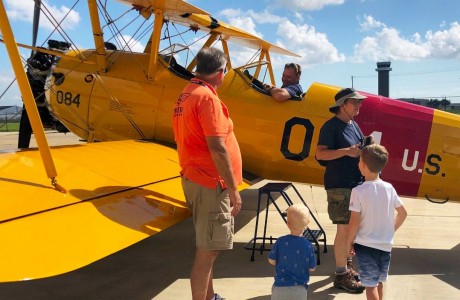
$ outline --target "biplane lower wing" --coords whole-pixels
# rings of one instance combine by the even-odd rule
[[[0,238],[3,245],[0,249],[0,282],[7,282],[42,278],[60,274],[82,267],[131,245],[179,222],[189,216],[181,187],[176,153],[174,149],[147,142],[121,141],[88,144],[52,148],[52,153],[59,171],[58,179],[60,184],[67,189],[67,193],[61,193],[53,189],[45,175],[38,151],[34,150],[5,153],[0,153],[0,189],[2,193],[0,204]]]

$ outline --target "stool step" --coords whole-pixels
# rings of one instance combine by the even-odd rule
[[[268,183],[261,188],[260,187],[260,192],[262,193],[279,192],[284,191],[293,185],[291,184],[293,183],[285,182],[270,182],[272,183]]]
[[[290,188],[297,196],[297,203],[302,203],[309,209],[311,218],[319,229],[312,229],[308,228],[303,233],[303,237],[307,239],[310,243],[314,244],[317,261],[318,266],[320,263],[320,246],[319,242],[323,242],[324,252],[325,254],[327,252],[326,239],[326,234],[316,218],[294,185],[289,182],[272,182],[265,185],[259,189],[254,236],[244,247],[244,249],[252,251],[251,257],[251,261],[254,261],[254,255],[255,251],[260,251],[261,255],[265,251],[270,251],[273,244],[277,239],[267,235],[267,229],[269,205],[273,205],[284,221],[287,222],[287,218],[286,209],[294,204],[287,192]],[[266,202],[265,215],[263,227],[263,235],[258,237],[259,215],[261,212],[261,203],[264,195],[266,198]],[[281,200],[278,205],[276,201],[275,195],[280,195],[284,202]]]
[[[319,238],[325,233],[321,230],[305,230],[303,234],[304,237],[311,242],[315,242],[321,239]]]

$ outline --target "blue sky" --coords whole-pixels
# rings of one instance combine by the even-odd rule
[[[454,102],[460,102],[460,1],[456,0],[274,0],[229,0],[225,1],[191,0],[187,1],[205,10],[224,22],[237,26],[270,42],[284,47],[303,56],[299,58],[272,56],[275,67],[275,75],[279,84],[283,64],[289,61],[299,62],[303,68],[301,83],[306,91],[312,82],[320,82],[344,87],[353,85],[356,89],[376,94],[378,89],[376,66],[376,61],[391,61],[390,84],[390,98],[413,97],[446,98]],[[17,42],[31,44],[31,36],[33,0],[4,0]],[[64,29],[78,47],[93,48],[86,1],[80,0],[76,5],[76,10],[70,13],[63,24]],[[0,45],[0,94],[11,81],[13,76],[4,45]],[[45,5],[58,21],[66,14],[76,1],[70,0],[46,0]],[[12,87],[0,100],[0,105],[22,105],[17,87]],[[42,15],[38,45],[43,44],[51,31],[50,23]],[[116,1],[108,0],[113,16],[118,16],[128,8]],[[142,49],[146,41],[133,41],[132,49]],[[29,50],[20,50],[23,56],[28,58]],[[52,38],[63,39],[53,33]],[[237,60],[243,61],[243,57],[237,56]]]

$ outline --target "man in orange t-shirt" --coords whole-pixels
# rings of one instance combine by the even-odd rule
[[[234,218],[240,211],[242,202],[237,186],[242,183],[242,163],[240,149],[233,131],[233,124],[229,116],[228,109],[218,97],[216,90],[223,82],[226,71],[227,58],[221,50],[214,48],[203,48],[196,56],[197,65],[196,75],[184,89],[178,99],[173,112],[173,126],[181,168],[182,184],[187,204],[193,215],[196,237],[196,252],[190,280],[193,300],[223,299],[213,291],[213,264],[221,250],[228,250],[233,248]]]

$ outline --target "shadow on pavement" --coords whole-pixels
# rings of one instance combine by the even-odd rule
[[[192,220],[188,219],[121,251],[73,272],[49,278],[21,282],[5,283],[0,284],[0,299],[19,299],[23,300],[34,299],[116,299],[149,300],[153,298],[179,279],[188,279],[194,254],[194,236]],[[460,244],[449,250],[421,249],[413,249],[405,247],[397,247],[393,249],[390,275],[404,275],[437,274],[436,277],[459,290]],[[274,268],[267,261],[267,253],[256,252],[255,261],[250,261],[251,251],[244,250],[245,243],[234,243],[234,250],[222,253],[216,263],[214,272],[215,278],[265,278],[273,276]],[[311,277],[320,276],[326,279],[312,280],[309,290],[309,296],[318,299],[334,299],[337,294],[342,292],[332,287],[332,275],[334,268],[334,259],[333,246],[329,244],[327,254],[321,253],[321,263]],[[238,231],[255,217],[254,201],[249,201],[244,206],[245,211],[237,217],[235,230]],[[249,299],[256,300],[269,300],[271,295],[263,295]],[[258,193],[255,189],[247,193]],[[250,199],[257,199],[252,194]]]

